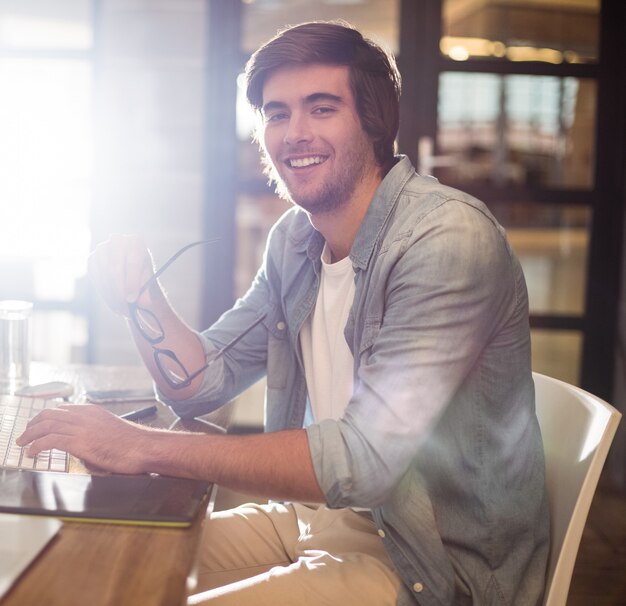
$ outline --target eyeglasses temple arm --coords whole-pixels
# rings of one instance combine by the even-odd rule
[[[164,273],[165,270],[185,252],[191,248],[203,244],[213,243],[219,240],[219,238],[215,238],[213,239],[196,241],[189,244],[180,249],[165,262],[144,284],[139,291],[139,297],[146,290],[151,283]]]
[[[268,314],[264,313],[258,318],[242,332],[220,349],[211,361],[212,362],[220,357],[235,345],[253,329],[265,319]]]

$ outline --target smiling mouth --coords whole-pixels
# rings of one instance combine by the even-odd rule
[[[311,157],[294,158],[286,160],[286,164],[291,168],[305,168],[313,165],[317,165],[321,164],[327,160],[327,156],[309,156]]]

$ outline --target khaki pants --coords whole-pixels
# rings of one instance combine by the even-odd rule
[[[325,605],[391,606],[395,604],[400,583],[369,513],[355,513],[351,509],[332,510],[322,506],[315,508],[297,504],[271,504],[263,505],[247,504],[227,511],[215,513],[205,522],[198,558],[197,585],[187,604],[213,604],[238,606]]]

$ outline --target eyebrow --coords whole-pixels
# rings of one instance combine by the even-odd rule
[[[329,93],[322,92],[318,92],[312,94],[305,97],[305,103],[309,104],[321,101],[328,101],[338,103],[343,103],[343,97],[339,96]]]
[[[342,97],[334,94],[323,92],[315,92],[305,97],[303,102],[307,105],[319,102],[325,102],[343,103],[344,101]],[[263,114],[273,110],[286,109],[289,107],[286,103],[279,101],[269,101],[261,107]]]

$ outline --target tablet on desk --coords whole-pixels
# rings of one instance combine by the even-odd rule
[[[154,475],[103,475],[69,474],[10,469],[0,470],[0,512],[48,516],[85,521],[183,527],[191,525],[205,500],[212,485],[208,482]]]

